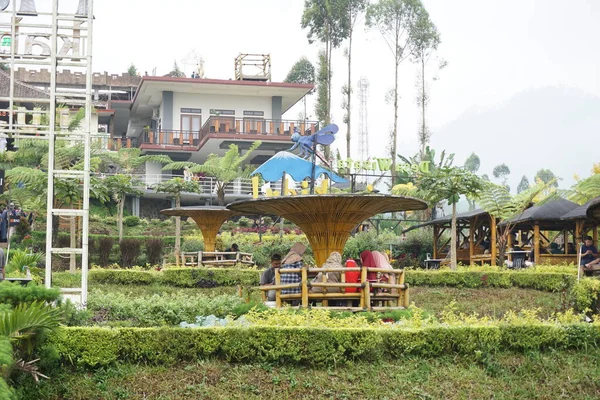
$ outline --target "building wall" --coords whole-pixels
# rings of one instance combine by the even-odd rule
[[[152,185],[158,183],[163,180],[159,178],[163,175],[162,166],[161,164],[153,162],[146,162],[146,185]]]
[[[243,96],[233,95],[210,95],[183,93],[174,93],[173,110],[173,129],[176,130],[180,129],[181,122],[180,113],[180,108],[200,108],[202,111],[202,123],[203,125],[210,116],[210,109],[219,109],[236,110],[235,118],[244,118],[243,111],[264,111],[264,119],[272,119],[272,97],[266,97]],[[164,115],[161,108],[161,117]],[[164,125],[162,129],[166,129]]]

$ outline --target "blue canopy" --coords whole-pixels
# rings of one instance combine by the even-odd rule
[[[293,180],[298,182],[311,177],[312,171],[312,163],[291,153],[284,151],[277,153],[254,171],[252,175],[261,174],[265,181],[273,182],[281,180],[284,172],[292,177]],[[325,173],[333,182],[346,182],[346,180],[327,169],[317,165],[315,168],[315,178]]]

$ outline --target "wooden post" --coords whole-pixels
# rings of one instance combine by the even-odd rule
[[[497,232],[496,221],[495,217],[491,216],[490,217],[490,230],[491,236],[490,240],[491,264],[492,266],[496,266],[497,260],[496,262],[497,252]]]
[[[512,233],[513,232],[509,233],[507,240],[507,249],[511,249],[513,246],[513,240]],[[512,254],[508,254],[508,261],[512,261]]]
[[[593,242],[594,246],[598,247],[598,226],[594,224],[592,234]]]
[[[432,254],[433,259],[437,259],[438,257],[437,251],[438,247],[438,243],[439,227],[436,225],[434,225],[433,230],[434,234],[433,243],[433,256]]]
[[[276,289],[276,308],[281,308],[281,289]],[[281,276],[279,268],[275,268],[275,285],[280,285],[281,283]]]
[[[127,143],[126,141],[127,145],[127,148],[131,148],[131,138],[127,138]]]
[[[476,216],[471,222],[470,220],[469,231],[469,260],[471,265],[473,265],[474,249],[475,245],[474,240],[475,242],[475,225],[477,221],[477,220]]]
[[[302,295],[302,307],[304,308],[308,308],[309,303],[308,302],[308,266],[303,264],[302,269],[301,275],[302,283],[301,293]]]
[[[568,235],[568,231],[566,228],[563,232],[563,254],[567,255],[568,253],[568,239],[569,239]]]
[[[360,306],[363,310],[367,309],[366,300],[365,289],[362,289],[362,295],[360,298]],[[367,280],[367,270],[365,266],[361,266],[361,284],[364,284]]]
[[[406,307],[405,302],[406,304],[406,299],[408,292],[408,290],[404,289],[398,289],[397,307],[398,306],[399,307],[403,306]],[[399,276],[398,274],[398,279],[396,283],[401,285],[404,284],[405,280],[405,272],[403,271]]]
[[[159,133],[159,143],[157,144],[163,144],[164,140],[164,134],[161,130]]]
[[[280,122],[280,127],[279,134],[282,135],[284,134],[284,123],[282,122]]]
[[[535,220],[534,229],[534,262],[539,264],[540,260],[540,235],[539,222]]]
[[[272,121],[271,120],[269,124],[270,128],[269,127],[270,131],[270,132],[268,133],[273,134],[275,133],[274,125],[274,122]]]

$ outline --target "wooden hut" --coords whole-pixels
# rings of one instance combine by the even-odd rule
[[[576,254],[569,254],[568,249],[568,243],[572,240],[576,240],[577,235],[576,230],[576,225],[574,220],[566,220],[562,218],[580,206],[577,204],[568,200],[559,198],[541,205],[537,205],[529,208],[520,215],[500,224],[500,226],[508,224],[512,225],[512,232],[520,231],[521,235],[517,238],[520,242],[519,245],[524,248],[531,248],[534,253],[534,262],[540,264],[551,264],[576,263],[577,258]],[[563,246],[562,254],[551,254],[549,251],[549,245],[556,240],[559,235],[563,236],[562,240]],[[512,247],[512,234],[509,238],[508,247]]]
[[[468,265],[479,263],[488,263],[491,265],[496,265],[497,248],[494,244],[496,243],[496,219],[491,217],[487,212],[481,209],[459,213],[456,215],[457,222],[457,262]],[[404,230],[403,233],[422,227],[429,226],[433,226],[434,235],[433,240],[433,252],[432,257],[436,259],[448,258],[448,248],[450,248],[450,238],[444,239],[443,237],[446,232],[450,232],[452,220],[452,215],[447,215],[422,224],[416,225]],[[490,243],[489,252],[485,252],[483,243],[487,237]]]
[[[575,242],[576,248],[580,248],[583,238],[589,234],[591,229],[591,235],[596,246],[598,245],[598,228],[600,225],[600,196],[572,210],[563,216],[562,219],[567,222],[575,222]]]

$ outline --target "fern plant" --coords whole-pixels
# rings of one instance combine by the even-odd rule
[[[44,253],[29,253],[24,250],[17,249],[11,251],[9,255],[9,259],[5,270],[7,274],[15,272],[20,272],[26,266],[31,268],[36,266],[39,261],[44,257]]]

